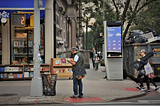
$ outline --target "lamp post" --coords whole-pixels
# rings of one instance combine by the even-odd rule
[[[42,80],[42,78],[40,76],[40,59],[38,57],[40,42],[40,11],[39,4],[39,0],[34,0],[34,77],[32,78],[31,85],[30,96],[33,97],[42,97],[43,95]]]

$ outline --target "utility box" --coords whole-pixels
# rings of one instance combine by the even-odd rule
[[[122,22],[120,21],[104,21],[104,36],[105,52],[105,65],[107,77],[108,80],[123,80],[123,53],[122,49],[123,45],[122,40]]]

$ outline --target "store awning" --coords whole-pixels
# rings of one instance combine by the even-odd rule
[[[17,13],[17,11],[26,12],[33,12],[34,10],[34,0],[0,0],[0,18],[11,18],[12,13]],[[45,17],[45,8],[46,0],[39,0],[42,1],[42,8],[40,8],[40,17],[43,18]],[[27,18],[29,18],[28,14],[26,17]]]

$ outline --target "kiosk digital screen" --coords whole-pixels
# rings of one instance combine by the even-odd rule
[[[107,27],[107,52],[121,52],[121,47],[122,49],[121,44],[121,26],[117,27]]]

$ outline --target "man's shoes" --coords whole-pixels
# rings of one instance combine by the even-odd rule
[[[103,79],[107,79],[107,75],[106,77],[105,75]]]
[[[155,90],[156,91],[160,88],[158,87],[156,87]]]
[[[84,97],[79,95],[79,96],[77,97],[82,98]]]
[[[70,98],[77,99],[79,97],[72,95],[74,96],[70,96]]]

